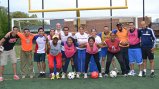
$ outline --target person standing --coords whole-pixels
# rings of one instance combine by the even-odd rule
[[[153,29],[147,27],[147,25],[145,21],[142,21],[141,24],[142,28],[140,30],[141,44],[142,51],[143,65],[143,77],[147,76],[146,75],[147,70],[146,72],[147,67],[146,69],[147,65],[147,57],[149,59],[150,63],[151,74],[149,75],[152,77],[154,77],[154,54],[156,42],[156,39]]]
[[[20,62],[21,68],[22,78],[25,78],[28,74],[30,77],[31,78],[35,77],[34,76],[33,66],[32,53],[33,47],[32,49],[33,45],[33,39],[35,35],[31,33],[29,29],[27,28],[25,28],[23,32],[24,33],[19,32],[16,34],[20,37],[21,41],[21,49]]]
[[[45,77],[46,76],[45,72],[46,68],[45,58],[46,54],[46,44],[48,40],[46,35],[45,37],[44,30],[43,28],[39,28],[38,31],[38,35],[35,36],[34,39],[36,42],[35,50],[34,55],[34,61],[37,62],[37,66],[40,74],[39,75],[38,77],[41,78],[41,77]]]
[[[130,72],[127,74],[133,76],[136,74],[134,70],[134,66],[135,62],[138,64],[139,68],[139,72],[138,76],[140,76],[141,78],[142,74],[142,62],[143,64],[142,58],[142,54],[140,45],[139,30],[135,28],[134,24],[132,21],[130,24],[129,22],[129,26],[128,37],[129,45],[130,45],[128,50],[129,60],[130,68]]]
[[[85,69],[85,60],[86,52],[86,48],[81,48],[77,47],[78,61],[78,70],[79,72],[84,73]],[[75,38],[77,42],[79,45],[82,44],[83,44],[88,42],[88,33],[87,35],[84,31],[84,27],[80,26],[79,29],[79,33],[78,31],[75,35]],[[80,78],[80,77],[79,76],[79,78]]]
[[[8,58],[11,60],[12,64],[12,66],[14,74],[13,78],[14,80],[18,80],[20,79],[18,75],[17,74],[16,66],[17,60],[15,50],[14,52],[13,48],[15,45],[15,44],[17,41],[19,37],[17,34],[17,33],[19,30],[17,26],[14,26],[13,29],[13,31],[7,33],[0,41],[0,46],[3,46],[4,47],[4,51],[2,52],[0,52],[0,82],[4,81],[3,75],[5,67],[3,66],[7,65],[7,62]]]
[[[117,26],[117,33],[116,34],[119,40],[120,40],[120,44],[119,45],[121,49],[121,52],[123,57],[124,63],[126,67],[126,73],[129,73],[130,69],[129,65],[128,52],[129,43],[128,40],[128,33],[127,29],[123,28],[123,25],[120,23],[119,23],[115,26]]]

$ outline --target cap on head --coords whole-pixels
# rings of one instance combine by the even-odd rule
[[[122,23],[117,23],[116,26],[122,26]]]
[[[51,38],[54,39],[56,38],[59,39],[59,36],[57,35],[55,35]]]

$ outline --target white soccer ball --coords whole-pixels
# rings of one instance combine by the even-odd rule
[[[117,72],[113,70],[111,71],[110,72],[110,77],[115,78],[113,77],[117,77]]]
[[[75,73],[73,72],[69,72],[67,76],[69,80],[70,79],[74,79],[75,77]]]
[[[0,52],[3,52],[4,51],[4,47],[2,46],[0,46]]]

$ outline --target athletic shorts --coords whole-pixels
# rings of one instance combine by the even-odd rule
[[[8,59],[11,60],[11,63],[17,63],[17,61],[16,54],[14,50],[10,50],[8,51],[4,51],[1,53],[0,54],[0,65],[2,66],[7,65]]]
[[[106,57],[107,53],[107,47],[103,47],[105,48],[101,48],[101,53],[100,51],[101,55],[100,56],[102,57]]]
[[[142,48],[142,56],[143,60],[147,60],[148,57],[149,60],[153,60],[154,58],[154,53],[151,52],[151,48]]]
[[[136,48],[130,49],[129,47],[128,51],[129,59],[129,63],[132,64],[137,63],[138,65],[142,64],[143,60],[142,62],[142,55],[141,48]]]
[[[34,62],[45,62],[45,58],[46,54],[44,53],[34,53]]]

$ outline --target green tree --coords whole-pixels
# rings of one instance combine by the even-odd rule
[[[7,13],[7,9],[3,7],[0,7],[0,40],[3,36],[4,38],[4,36],[8,31],[8,20]]]

